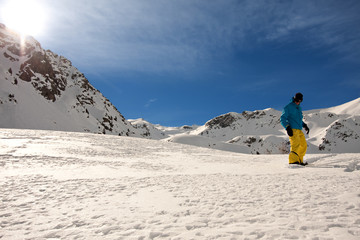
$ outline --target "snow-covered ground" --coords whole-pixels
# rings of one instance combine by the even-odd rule
[[[313,167],[289,168],[287,155],[247,155],[161,141],[136,138],[80,133],[28,130],[0,129],[0,239],[225,239],[360,239],[360,154],[312,154],[305,156]]]

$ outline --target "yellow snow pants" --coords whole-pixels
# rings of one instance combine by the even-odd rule
[[[289,157],[289,163],[295,163],[300,162],[298,163],[303,163],[303,159],[305,155],[307,148],[307,143],[304,135],[302,131],[303,130],[296,129],[292,129],[293,131],[293,136],[289,137],[290,139],[290,143],[291,147]]]

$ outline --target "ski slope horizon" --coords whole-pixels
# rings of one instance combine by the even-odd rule
[[[0,187],[2,191],[0,198],[0,239],[116,239],[303,239],[359,239],[360,209],[360,153],[346,154],[309,154],[308,159],[312,167],[288,168],[287,155],[253,155],[228,152],[149,139],[82,133],[35,130],[0,129]]]

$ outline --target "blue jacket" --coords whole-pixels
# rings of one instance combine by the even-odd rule
[[[293,98],[292,101],[284,107],[282,114],[280,118],[280,122],[285,129],[288,125],[289,126],[293,129],[297,129],[302,130],[303,124],[303,116],[301,107],[294,102],[293,103]]]

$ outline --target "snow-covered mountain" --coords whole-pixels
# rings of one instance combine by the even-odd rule
[[[166,141],[176,142],[208,147],[217,149],[230,150],[237,152],[257,154],[275,154],[288,153],[290,145],[287,135],[280,123],[281,112],[273,109],[264,109],[266,110],[252,112],[246,111],[242,113],[228,113],[217,117],[209,121],[203,126],[184,134],[170,137]],[[307,137],[309,147],[308,153],[360,153],[360,98],[342,105],[326,109],[313,110],[304,112],[304,120],[310,128],[310,133]],[[231,147],[223,144],[230,144],[238,147]]]
[[[140,135],[145,138],[158,140],[163,139],[165,139],[175,135],[183,134],[198,128],[200,126],[194,125],[190,126],[186,125],[179,127],[168,127],[162,126],[158,124],[153,124],[141,118],[137,119],[129,119],[128,121],[138,130]]]
[[[82,73],[67,59],[41,47],[40,43],[30,37],[23,39],[0,23],[0,128],[18,128],[71,131],[82,132],[102,133],[120,135],[140,136],[137,131],[101,93],[93,87]]]
[[[270,108],[259,111],[245,111],[241,113],[230,112],[211,119],[202,126],[186,126],[178,128],[168,128],[152,124],[142,119],[130,120],[137,128],[143,132],[142,135],[150,139],[162,139],[166,141],[192,145],[216,149],[243,153],[260,154],[280,154],[289,152],[290,145],[288,137],[280,122],[281,112]],[[309,147],[308,153],[360,153],[360,98],[342,105],[326,109],[313,110],[304,112],[304,120],[310,128],[310,134],[306,135]]]

